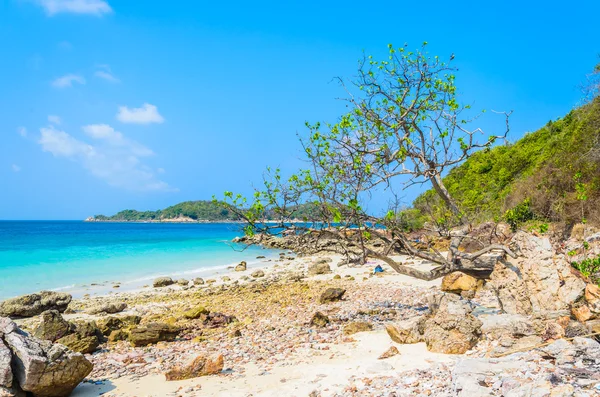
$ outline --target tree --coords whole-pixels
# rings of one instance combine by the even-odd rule
[[[358,77],[351,81],[338,79],[346,94],[345,100],[349,109],[335,124],[306,124],[310,132],[307,138],[301,140],[310,167],[284,180],[278,170],[267,172],[264,179],[264,190],[256,190],[251,204],[241,196],[226,192],[226,198],[233,211],[238,211],[246,221],[246,234],[279,233],[292,229],[297,236],[319,247],[345,254],[350,261],[364,263],[369,257],[383,260],[400,273],[428,280],[459,270],[476,275],[489,274],[496,262],[507,253],[514,256],[507,247],[491,245],[475,253],[462,253],[457,249],[466,236],[464,232],[448,232],[453,236],[448,255],[429,249],[417,249],[405,234],[406,223],[395,201],[385,216],[374,216],[365,211],[364,204],[377,190],[384,189],[396,197],[398,189],[413,185],[430,183],[447,210],[448,226],[465,226],[468,221],[444,184],[442,177],[447,170],[465,160],[476,150],[489,148],[497,141],[505,138],[509,130],[508,120],[510,113],[503,113],[505,120],[501,132],[485,137],[481,129],[470,127],[477,117],[470,117],[470,106],[459,104],[455,83],[454,68],[450,66],[454,56],[447,62],[428,55],[425,44],[414,52],[405,47],[396,49],[389,45],[389,58],[381,62],[365,56],[359,63]],[[301,225],[285,223],[293,217],[293,208],[302,202],[312,202],[319,208],[320,222]],[[422,258],[438,265],[432,271],[422,271],[401,264],[392,258],[398,252]],[[280,221],[275,225],[262,223],[266,211],[277,213]],[[376,239],[379,247],[372,245]]]

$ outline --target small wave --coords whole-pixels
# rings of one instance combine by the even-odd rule
[[[71,284],[66,286],[55,288],[49,289],[52,291],[60,291],[65,290],[72,289],[76,287],[76,284]]]

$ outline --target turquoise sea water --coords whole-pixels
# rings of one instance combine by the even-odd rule
[[[93,283],[121,282],[123,286],[148,284],[154,278],[162,275],[190,278],[209,274],[243,260],[250,262],[258,255],[269,255],[269,252],[257,247],[250,247],[239,253],[243,246],[232,247],[230,240],[241,233],[239,224],[155,224],[133,223],[90,223],[75,221],[0,221],[0,300],[10,297],[46,289],[74,291],[74,295],[82,294]]]

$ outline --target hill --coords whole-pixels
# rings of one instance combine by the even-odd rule
[[[474,222],[490,220],[501,216],[508,210],[518,205],[532,216],[540,219],[571,223],[585,220],[600,224],[600,154],[600,97],[591,102],[570,112],[562,118],[549,122],[537,131],[527,134],[517,142],[478,152],[462,164],[452,169],[444,179],[446,186],[461,208]],[[413,204],[422,214],[432,216],[442,222],[446,212],[433,191],[429,190],[417,198]]]
[[[101,215],[96,215],[87,219],[87,221],[114,222],[230,222],[241,221],[240,217],[220,202],[206,201],[188,201],[180,203],[162,210],[151,211],[123,210],[111,216]],[[318,207],[309,203],[296,206],[288,210],[294,219],[307,220],[320,219],[314,214]],[[268,214],[267,219],[272,219],[276,218],[275,214]]]

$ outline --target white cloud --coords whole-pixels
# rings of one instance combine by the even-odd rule
[[[166,172],[164,168],[158,168],[157,171],[159,174],[164,174]]]
[[[87,82],[86,81],[82,76],[73,74],[70,74],[63,76],[56,79],[52,82],[52,85],[57,88],[60,88],[71,87],[73,83],[85,84]]]
[[[117,147],[124,147],[131,151],[131,153],[137,156],[144,157],[153,155],[154,153],[151,149],[137,142],[124,137],[123,134],[115,130],[110,126],[106,124],[95,124],[93,125],[89,125],[82,127],[85,134],[96,140],[102,140],[109,143],[111,145]]]
[[[59,116],[53,115],[49,115],[47,118],[49,122],[55,125],[60,125],[61,123],[61,119]]]
[[[94,140],[94,144],[89,144],[53,127],[41,128],[39,142],[43,151],[52,153],[56,157],[63,157],[71,160],[79,164],[89,171],[92,175],[115,187],[136,191],[171,191],[175,190],[162,180],[158,179],[150,167],[143,163],[142,159],[153,155],[152,150],[139,143],[128,138],[107,124],[95,124],[82,127],[85,134]]]
[[[141,108],[133,108],[131,109],[125,106],[121,106],[116,117],[120,121],[124,123],[145,124],[156,123],[160,123],[164,122],[164,118],[159,114],[156,106],[146,103],[144,103]]]
[[[37,3],[43,7],[48,15],[51,16],[61,13],[87,14],[99,16],[112,12],[112,9],[106,1],[102,0],[37,0]]]
[[[112,72],[101,70],[95,72],[95,76],[103,79],[109,82],[114,83],[119,83],[120,81],[119,79],[114,76],[114,75],[110,73]]]
[[[19,165],[14,164],[13,163],[11,167],[14,173],[19,172],[21,171],[21,167],[17,166]]]
[[[27,132],[28,133],[26,128],[22,126],[21,126],[17,128],[17,131],[20,136],[25,137],[27,136]]]

